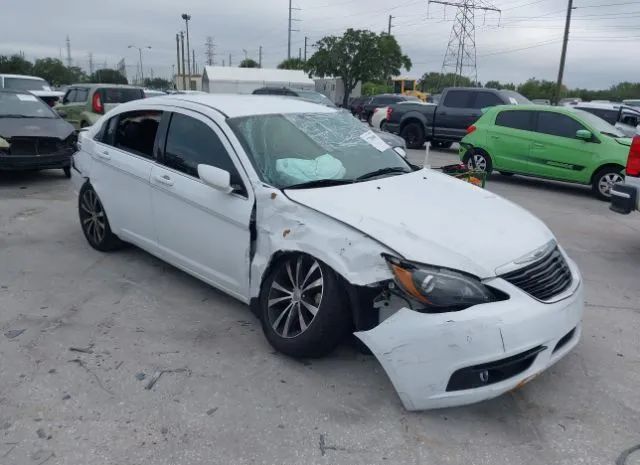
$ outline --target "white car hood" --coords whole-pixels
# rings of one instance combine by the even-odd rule
[[[422,170],[414,173],[342,186],[299,190],[285,190],[290,199],[345,223],[375,239],[408,260],[465,271],[484,279],[495,276],[497,268],[523,257],[551,241],[554,236],[543,223],[524,209],[494,194],[433,170]]]

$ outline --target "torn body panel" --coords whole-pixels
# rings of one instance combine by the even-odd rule
[[[520,290],[502,279],[496,278],[489,284],[511,296],[509,300],[476,306],[456,313],[424,314],[403,308],[370,331],[355,333],[379,360],[393,384],[405,408],[415,410],[459,406],[493,398],[520,386],[545,370],[569,352],[579,341],[584,301],[583,290],[581,284],[569,298],[550,304],[534,301]],[[473,378],[466,387],[462,385],[452,388],[455,373]],[[570,263],[575,282],[580,284],[580,276],[575,264]],[[533,351],[526,360],[517,360],[529,351]]]
[[[282,191],[264,186],[260,189],[256,189],[256,242],[251,264],[250,297],[255,298],[259,297],[261,284],[272,260],[278,254],[292,252],[300,252],[308,254],[324,262],[349,283],[356,286],[367,286],[390,280],[393,276],[381,254],[394,252],[365,234],[351,227],[314,210],[291,201]]]

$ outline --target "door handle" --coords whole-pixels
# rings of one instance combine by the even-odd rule
[[[108,151],[105,150],[105,151],[98,152],[98,156],[103,159],[108,160],[112,159]]]
[[[165,174],[166,175],[159,176],[155,176],[154,179],[158,182],[165,185],[169,186],[173,186],[174,184],[173,180],[169,176]]]

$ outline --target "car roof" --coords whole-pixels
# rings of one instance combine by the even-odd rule
[[[93,89],[96,88],[115,88],[132,89],[136,89],[145,90],[141,87],[136,86],[119,84],[99,83],[77,83],[69,86],[69,88],[74,88],[78,87],[89,88]]]
[[[27,79],[44,81],[44,79],[40,77],[27,75],[11,74],[0,74],[0,77],[16,78],[20,78]]]
[[[231,118],[257,115],[303,113],[332,113],[338,110],[326,106],[309,102],[305,100],[289,98],[284,96],[264,95],[229,94],[173,94],[129,102],[118,107],[129,108],[140,106],[147,106],[151,104],[164,104],[178,106],[182,103],[190,103],[205,106],[218,111]]]
[[[599,109],[614,110],[618,110],[624,105],[620,103],[606,102],[580,102],[573,106],[576,108],[590,108]]]
[[[16,89],[14,89],[0,88],[0,92],[5,93],[24,94],[34,95],[29,91],[27,91]]]
[[[517,105],[501,105],[493,107],[489,110],[502,111],[508,110],[519,111],[525,111],[550,112],[566,114],[576,114],[579,109],[572,106],[571,107],[561,106],[548,106],[533,104],[519,104]]]

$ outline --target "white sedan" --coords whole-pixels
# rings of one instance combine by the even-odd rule
[[[583,308],[583,288],[579,271],[542,222],[521,208],[493,194],[434,171],[416,169],[352,116],[330,108],[298,100],[236,95],[176,95],[125,103],[108,113],[81,137],[81,149],[74,157],[73,178],[79,193],[79,220],[87,240],[96,250],[111,251],[128,241],[249,305],[261,320],[266,339],[278,350],[293,357],[321,356],[332,351],[349,332],[354,332],[370,349],[384,367],[406,408],[412,410],[461,405],[495,397],[527,382],[566,355],[579,341]]]

